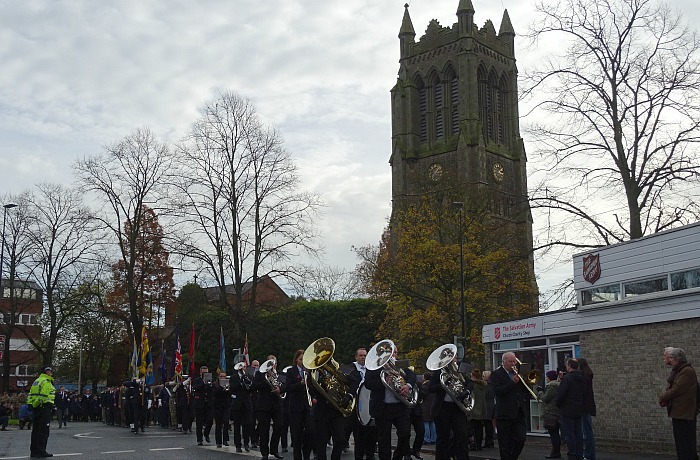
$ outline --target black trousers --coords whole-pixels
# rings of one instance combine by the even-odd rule
[[[31,455],[40,455],[45,453],[50,432],[50,424],[52,417],[52,407],[49,403],[33,409],[32,420],[32,427],[30,449]]]
[[[345,419],[339,412],[329,419],[325,418],[321,418],[314,420],[315,429],[314,436],[315,444],[316,448],[315,452],[319,460],[327,460],[326,450],[326,446],[329,435],[332,440],[333,446],[331,454],[331,460],[341,460],[342,452],[345,447]]]
[[[410,430],[409,409],[402,402],[385,404],[382,413],[377,415],[375,420],[377,432],[377,439],[379,460],[401,460],[405,457],[410,455]],[[391,434],[392,426],[396,428],[397,438],[397,446],[392,458],[391,447]]]
[[[217,406],[213,408],[214,414],[215,439],[217,446],[222,445],[223,441],[224,442],[228,443],[229,439],[229,435],[228,431],[230,414],[230,408],[225,406]]]
[[[420,415],[416,414],[414,410],[410,410],[410,422],[412,426],[415,433],[415,437],[412,444],[412,453],[419,453],[424,443],[425,429],[423,416],[421,413]]]
[[[309,459],[313,447],[313,425],[309,411],[303,411],[301,412],[290,412],[289,417],[289,423],[294,460],[298,460]]]
[[[374,458],[374,453],[377,440],[375,421],[373,420],[367,425],[362,425],[355,414],[351,415],[352,421],[352,430],[354,441],[354,456],[355,460],[369,460]]]
[[[673,431],[677,455],[678,460],[697,460],[697,437],[696,432],[697,422],[697,418],[690,420],[672,418]]]
[[[203,436],[208,437],[213,423],[210,413],[208,405],[205,405],[205,407],[195,408],[196,438],[198,443],[203,441]]]
[[[256,414],[258,425],[258,432],[260,453],[263,459],[267,459],[270,453],[274,454],[278,453],[282,420],[282,415],[281,411],[272,410],[274,411],[257,411]],[[270,436],[270,428],[272,424],[272,433]]]
[[[455,403],[444,401],[440,410],[434,421],[436,427],[437,437],[435,455],[436,460],[449,460],[452,456],[452,450],[454,453],[454,457],[458,460],[469,460],[468,441],[468,424],[467,417],[459,408]]]
[[[234,445],[238,448],[242,448],[243,445],[248,446],[251,441],[253,422],[253,416],[252,412],[244,407],[237,409],[231,411],[231,417],[233,421],[233,427]]]
[[[518,417],[514,419],[497,419],[497,425],[499,448],[501,460],[517,460],[525,444],[527,428],[526,421],[524,413],[520,410]]]

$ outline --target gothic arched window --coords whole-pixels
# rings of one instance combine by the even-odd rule
[[[435,138],[440,139],[444,138],[444,122],[442,113],[444,104],[443,95],[443,88],[442,83],[437,76],[433,80],[434,111],[435,117]]]
[[[500,80],[499,84],[500,96],[499,101],[500,123],[498,142],[506,145],[510,145],[511,135],[512,137],[511,124],[512,120],[511,115],[511,95],[507,79],[505,75],[503,75]]]
[[[428,138],[427,113],[427,89],[422,79],[418,78],[416,85],[418,90],[418,105],[419,125],[418,123],[419,131],[419,136],[420,142],[427,142]]]
[[[500,99],[500,92],[497,84],[498,80],[495,71],[492,70],[488,78],[488,138],[493,141],[498,142],[498,135],[501,124],[501,115],[500,110],[501,106]]]
[[[479,118],[482,124],[483,135],[487,140],[489,131],[488,127],[489,117],[489,96],[488,79],[485,68],[481,64],[477,70],[478,88]]]
[[[458,83],[459,81],[457,75],[451,67],[446,72],[446,76],[445,80],[448,86],[448,94],[449,122],[447,123],[450,135],[454,135],[459,133],[459,87]]]

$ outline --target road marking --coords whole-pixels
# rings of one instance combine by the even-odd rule
[[[103,437],[93,436],[89,436],[94,433],[93,432],[90,432],[86,433],[79,433],[74,435],[75,438],[98,439],[100,439]]]
[[[108,454],[125,453],[134,453],[137,451],[133,450],[123,450],[121,451],[111,451],[101,452],[101,454]]]
[[[153,451],[161,451],[178,450],[183,450],[186,448],[182,447],[172,447],[170,448],[151,448],[148,450]]]
[[[64,454],[53,454],[54,457],[73,456],[79,456],[84,454],[82,453],[66,453]]]

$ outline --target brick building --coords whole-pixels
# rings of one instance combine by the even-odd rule
[[[593,423],[597,442],[610,445],[630,446],[636,450],[674,449],[671,422],[663,408],[658,406],[657,397],[665,388],[670,368],[663,363],[663,349],[668,346],[684,348],[690,362],[700,363],[700,222],[631,241],[575,255],[573,261],[577,305],[571,308],[510,321],[485,325],[482,330],[486,354],[486,368],[495,368],[500,364],[503,353],[513,350],[521,361],[543,372],[561,366],[570,357],[586,357],[593,371],[597,413]],[[544,433],[539,414],[540,404],[531,400],[528,427],[532,433]]]
[[[6,358],[6,354],[9,354],[10,371],[10,391],[27,389],[38,374],[41,363],[40,357],[31,344],[28,338],[38,339],[41,333],[39,322],[43,309],[43,291],[37,284],[31,281],[14,280],[12,284],[9,279],[3,279],[0,291],[0,363],[3,363]],[[0,374],[4,367],[0,364]]]

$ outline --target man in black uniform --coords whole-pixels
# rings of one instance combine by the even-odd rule
[[[525,402],[530,398],[525,394],[527,390],[521,382],[516,366],[517,362],[515,354],[507,351],[502,357],[502,365],[492,373],[489,382],[496,394],[496,405],[494,415],[497,424],[500,455],[502,460],[517,460],[526,442],[526,433],[527,429],[525,411]]]
[[[258,395],[255,407],[255,411],[258,424],[259,447],[263,460],[267,460],[270,454],[279,459],[284,458],[277,451],[279,445],[282,420],[282,404],[281,395],[285,390],[279,386],[273,386],[268,379],[274,371],[262,372],[262,368],[256,374],[253,382],[252,389],[256,390]],[[267,359],[275,361],[273,368],[276,367],[276,358],[271,354]],[[270,437],[270,427],[272,424],[272,434]]]
[[[252,380],[246,371],[246,366],[244,362],[239,362],[234,368],[236,373],[232,374],[230,383],[231,389],[231,417],[233,421],[233,429],[234,443],[236,447],[236,452],[242,452],[242,447],[245,447],[246,452],[250,451],[250,441],[252,433],[253,421],[253,408],[250,391],[252,384]]]
[[[230,415],[230,406],[231,402],[230,393],[230,384],[225,372],[220,372],[217,380],[212,383],[212,400],[211,400],[215,426],[215,440],[218,448],[229,445],[229,435],[228,431]]]
[[[386,388],[381,378],[382,368],[374,370],[368,370],[365,375],[365,386],[371,391],[370,402],[370,414],[375,420],[377,432],[377,439],[379,460],[402,460],[411,455],[410,444],[410,422],[408,406],[398,397],[397,393],[405,398],[409,397],[416,382],[415,374],[408,368],[400,369],[404,372],[403,383],[396,393]],[[392,458],[391,447],[391,435],[392,425],[396,428],[397,436],[397,446]],[[394,379],[392,375],[387,375],[389,385],[394,386]],[[397,351],[396,346],[393,351],[393,359],[396,359]]]
[[[310,408],[307,390],[307,386],[311,384],[308,378],[308,372],[303,366],[303,360],[304,350],[299,350],[295,351],[294,360],[294,365],[287,371],[286,382],[287,399],[289,400],[289,420],[294,460],[308,460],[313,446],[313,428],[310,413]],[[326,440],[324,439],[324,447]]]
[[[138,433],[139,427],[142,421],[142,407],[143,403],[142,399],[141,382],[137,379],[133,379],[133,381],[124,383],[127,388],[127,397],[129,412],[131,418],[131,422],[130,426],[133,433]],[[142,433],[145,428],[141,425]]]
[[[437,435],[435,455],[435,460],[448,460],[453,457],[457,460],[469,460],[468,437],[468,421],[466,415],[455,402],[442,385],[440,377],[443,372],[447,372],[446,366],[433,372],[428,384],[428,391],[436,394],[430,411],[435,423]],[[457,396],[461,402],[469,395],[469,389],[465,386],[463,394]],[[455,355],[453,360],[457,360]]]
[[[192,404],[195,415],[197,445],[203,445],[203,438],[210,444],[209,435],[213,421],[210,415],[210,404],[212,388],[209,371],[207,365],[200,366],[200,375],[193,379],[191,386],[192,392]]]

